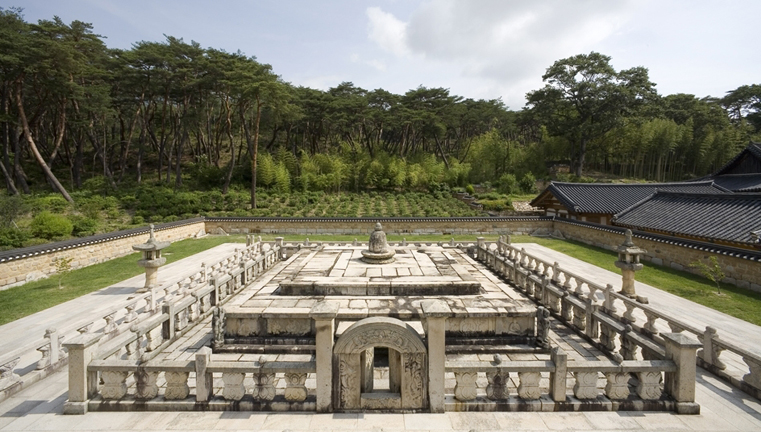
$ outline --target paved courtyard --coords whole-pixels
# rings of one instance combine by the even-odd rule
[[[67,398],[67,372],[63,370],[31,386],[0,403],[0,430],[263,430],[567,430],[640,430],[761,431],[761,403],[706,372],[698,368],[696,401],[701,405],[701,414],[696,416],[637,412],[544,413],[534,412],[512,413],[368,414],[255,413],[251,412],[94,412],[81,416],[62,416],[62,407]],[[679,298],[674,299],[654,288],[638,285],[638,293],[648,296],[651,303],[685,319],[696,320],[696,326],[715,320],[722,335],[737,330],[740,335],[747,334],[754,345],[760,347],[761,328],[710,310],[710,315],[701,316],[700,306]],[[618,283],[619,276],[534,244],[525,244],[528,252],[560,263],[563,268],[581,274],[601,283]],[[294,276],[285,270],[299,264],[295,257],[280,263],[237,296],[234,301],[243,303],[257,294],[268,294],[279,283]],[[604,356],[557,322],[553,324],[550,339],[569,353],[569,358],[587,358]],[[209,342],[209,323],[208,319],[172,345],[163,356],[176,359],[192,356],[195,349]],[[480,266],[479,274],[470,274],[477,282],[499,288],[501,297],[518,298],[521,294]],[[56,315],[83,310],[82,300],[77,299],[57,307]],[[12,342],[9,338],[19,336],[12,323],[0,328],[0,341]],[[201,263],[197,256],[176,263],[178,269]],[[53,320],[50,310],[38,313],[38,321]],[[403,262],[395,268],[416,268]],[[24,330],[43,332],[46,326]],[[101,307],[106,307],[100,299],[112,297],[96,297]],[[129,295],[129,288],[124,288],[120,294]],[[140,286],[133,281],[129,285],[124,282],[122,286]],[[230,253],[219,248],[216,253]],[[301,276],[308,276],[299,266]],[[27,322],[35,322],[33,315]]]

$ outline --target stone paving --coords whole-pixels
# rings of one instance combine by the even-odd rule
[[[65,370],[57,373],[0,403],[0,431],[33,430],[308,430],[595,430],[630,430],[761,431],[761,403],[699,368],[696,400],[701,406],[701,415],[693,416],[664,413],[623,412],[559,413],[464,413],[450,412],[443,414],[334,414],[227,412],[131,412],[96,412],[81,416],[65,416],[61,414],[63,404],[67,398],[67,375]],[[599,351],[591,349],[564,327],[554,323],[550,338],[569,352],[569,358],[590,359],[603,356]],[[548,253],[542,258],[559,261],[562,267],[593,279],[604,275],[604,269],[584,267],[575,259],[532,245],[525,245],[528,252],[533,254]],[[209,338],[208,323],[203,323],[167,351],[166,355],[178,358],[192,354],[193,348],[203,345]],[[286,277],[278,273],[287,263],[283,263],[254,284],[251,289],[257,291],[269,284],[281,281]],[[637,285],[638,294],[649,296],[652,305],[670,301],[668,295],[651,287],[645,288]],[[684,304],[668,311],[687,310],[686,314],[679,313],[679,318],[692,319],[691,302],[676,298]],[[509,287],[484,269],[476,278],[497,283],[502,288]],[[759,327],[743,322],[736,324],[750,334]],[[600,283],[614,283],[621,277],[612,273]],[[0,329],[0,341],[12,336],[3,325]],[[75,303],[67,309],[81,311]],[[230,253],[237,245],[225,245],[230,247]],[[141,286],[142,279],[132,285]],[[723,331],[720,320],[716,326]]]

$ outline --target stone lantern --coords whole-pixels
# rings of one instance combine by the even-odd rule
[[[618,258],[614,265],[622,270],[622,288],[620,293],[631,298],[636,298],[635,287],[635,273],[644,267],[640,262],[640,257],[648,251],[634,245],[632,238],[632,231],[628,229],[625,232],[625,241],[617,248]]]
[[[161,256],[161,250],[169,246],[170,242],[167,241],[161,242],[156,241],[154,234],[154,225],[150,224],[150,236],[147,242],[142,244],[133,245],[132,248],[143,253],[143,257],[138,261],[138,265],[144,267],[146,272],[145,286],[136,292],[147,292],[158,285],[157,281],[158,279],[157,274],[158,268],[166,263],[166,258]]]

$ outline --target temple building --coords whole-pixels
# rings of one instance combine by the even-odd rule
[[[555,216],[608,225],[616,214],[651,196],[658,191],[664,191],[684,193],[717,194],[726,194],[731,192],[709,180],[697,182],[652,183],[636,183],[632,184],[612,183],[577,183],[553,182],[530,203],[533,206],[543,208],[548,216]]]

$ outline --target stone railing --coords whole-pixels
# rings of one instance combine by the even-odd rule
[[[108,374],[114,386],[121,388],[123,381],[114,381],[131,370],[129,365],[134,363],[137,368],[150,361],[163,349],[183,335],[196,324],[209,317],[216,307],[225,303],[234,294],[278,262],[279,246],[272,247],[258,242],[253,242],[231,255],[208,267],[203,265],[201,269],[175,283],[164,285],[132,300],[121,320],[117,320],[118,309],[103,318],[106,322],[102,330],[93,332],[88,324],[78,336],[64,344],[69,353],[69,401],[65,410],[69,413],[82,413],[87,411],[86,401],[97,392],[97,371],[105,382]],[[140,310],[146,317],[139,320],[135,301],[146,303]],[[109,366],[113,366],[113,373],[109,372]]]
[[[755,397],[761,397],[761,355],[719,338],[715,329],[709,326],[704,330],[694,327],[649,306],[645,297],[633,299],[616,292],[612,285],[602,286],[579,275],[561,268],[558,264],[546,261],[512,245],[507,236],[490,245],[481,239],[476,246],[470,248],[473,255],[501,276],[513,282],[516,286],[567,324],[619,360],[634,360],[641,348],[641,357],[650,360],[663,358],[665,341],[662,332],[665,328],[672,332],[691,334],[702,342],[702,348],[696,360],[698,364],[710,370]],[[732,357],[732,369],[720,358],[723,351]],[[747,365],[747,369],[741,370],[743,364]]]
[[[536,406],[536,410],[562,411],[567,410],[578,410],[582,403],[586,403],[586,409],[606,410],[607,401],[617,401],[620,409],[631,409],[637,405],[688,414],[699,413],[699,407],[694,400],[695,391],[694,358],[696,347],[679,334],[669,334],[667,338],[670,360],[628,361],[568,361],[567,355],[560,347],[552,348],[550,361],[503,361],[501,355],[495,355],[492,362],[467,362],[447,361],[446,371],[455,375],[454,400],[450,402],[452,409],[480,411],[497,409],[498,404]],[[484,395],[478,395],[477,379],[484,374],[488,383]],[[509,385],[512,373],[518,386],[513,390],[519,401],[511,398]],[[572,391],[574,400],[568,398],[568,373],[574,376]],[[632,377],[636,378],[635,394],[631,394],[629,383]],[[598,388],[598,381],[602,375],[606,382],[602,389]],[[672,398],[668,399],[661,398],[664,391]],[[608,399],[595,407],[601,400],[600,395]],[[542,380],[543,376],[549,375],[549,380]]]
[[[0,400],[28,385],[39,380],[66,363],[67,359],[63,341],[80,335],[101,334],[104,341],[115,338],[160,313],[164,305],[171,304],[178,309],[187,308],[199,301],[198,308],[204,312],[208,311],[213,301],[224,299],[228,293],[252,279],[274,263],[277,255],[273,247],[259,243],[251,243],[231,255],[209,265],[203,264],[200,270],[195,270],[146,292],[135,296],[98,314],[94,320],[91,314],[58,329],[48,329],[44,336],[4,354],[0,359],[0,368],[9,370],[0,377]],[[189,310],[179,318],[192,314],[198,314],[197,310]]]
[[[261,358],[257,361],[232,362],[215,359],[209,348],[205,347],[197,352],[193,360],[179,361],[93,360],[86,369],[91,381],[97,380],[98,373],[103,382],[92,399],[105,402],[117,401],[126,408],[130,405],[155,398],[161,393],[165,402],[209,403],[214,397],[214,376],[221,377],[223,384],[220,400],[216,401],[217,408],[223,403],[240,405],[240,409],[253,409],[256,404],[258,409],[277,410],[278,406],[288,409],[314,410],[314,399],[307,401],[310,390],[306,386],[307,377],[316,371],[315,361],[291,362],[274,361],[268,362]],[[252,376],[254,385],[247,388],[245,380],[247,376]],[[277,386],[277,380],[283,378],[286,387]],[[196,385],[188,386],[192,377]],[[131,379],[135,386],[126,384]]]

